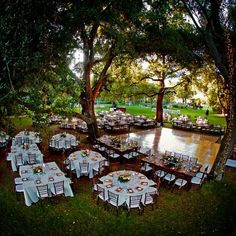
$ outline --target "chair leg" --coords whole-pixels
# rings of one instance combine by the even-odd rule
[[[116,207],[116,214],[118,217],[118,207]]]

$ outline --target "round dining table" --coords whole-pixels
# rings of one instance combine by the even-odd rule
[[[27,144],[27,146],[25,145],[20,145],[12,146],[11,148],[11,152],[8,153],[7,158],[8,161],[11,161],[11,166],[13,171],[17,171],[16,160],[16,156],[18,155],[22,155],[23,160],[23,164],[26,164],[28,160],[29,155],[31,154],[35,155],[35,161],[38,163],[43,163],[43,156],[42,152],[41,152],[36,144]]]
[[[100,154],[100,153],[94,151],[88,150],[81,150],[72,153],[69,155],[68,160],[70,163],[70,169],[71,171],[75,170],[76,172],[77,177],[79,178],[81,175],[80,163],[88,163],[88,174],[87,174],[89,178],[93,178],[94,174],[94,170],[97,170],[99,165],[99,162],[107,159]]]
[[[59,133],[53,136],[52,137],[50,141],[50,147],[57,150],[70,149],[78,145],[78,141],[77,141],[75,136],[69,133],[63,132],[65,133]]]
[[[13,138],[12,143],[13,146],[26,143],[33,144],[39,144],[41,142],[40,135],[38,132],[30,131],[29,131],[25,130],[27,131],[22,131],[20,132]]]
[[[145,198],[145,194],[149,192],[154,192],[158,193],[158,191],[156,187],[155,188],[156,183],[152,180],[148,179],[146,176],[141,173],[129,170],[118,170],[120,171],[115,171],[110,173],[107,175],[100,178],[101,184],[97,184],[99,185],[103,188],[105,189],[105,200],[109,199],[108,198],[108,190],[115,194],[119,195],[118,202],[118,206],[121,206],[125,204],[128,205],[129,203],[129,198],[130,196],[143,195],[141,200],[144,204]]]

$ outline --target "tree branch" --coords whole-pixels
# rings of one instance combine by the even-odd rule
[[[4,57],[6,64],[6,65],[8,76],[9,81],[10,85],[10,89],[14,92],[15,90],[12,82],[9,68],[8,63],[6,57]]]
[[[93,92],[93,99],[95,99],[99,93],[102,87],[105,83],[107,78],[107,75],[106,74],[113,60],[116,55],[115,56],[114,50],[115,44],[113,44],[110,48],[108,54],[108,58],[104,67],[103,68],[103,69],[96,84],[95,84],[92,94]]]
[[[202,33],[203,33],[203,31],[195,19],[191,11],[187,5],[185,0],[180,1],[183,3],[184,7],[188,13],[194,24],[198,30]]]

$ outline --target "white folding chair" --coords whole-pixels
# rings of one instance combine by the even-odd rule
[[[37,190],[38,196],[40,199],[44,199],[48,197],[50,197],[48,186],[47,183],[46,185],[42,185],[36,186]]]
[[[85,175],[86,177],[89,173],[89,163],[85,162],[87,163],[80,163],[82,162],[79,163],[80,169],[80,175]]]
[[[142,195],[138,195],[132,196],[133,195],[129,196],[129,200],[127,205],[128,211],[129,213],[131,209],[137,209],[139,210],[139,214],[141,214],[143,209],[142,210],[141,198],[142,200]]]
[[[22,153],[17,154],[15,155],[15,159],[16,167],[18,168],[20,166],[24,165],[24,163]]]
[[[198,172],[191,180],[191,184],[198,185],[201,187],[205,179],[206,178],[207,178],[208,165],[207,165],[204,170],[204,172]]]
[[[94,193],[96,196],[97,200],[97,204],[99,204],[99,201],[102,201],[104,205],[104,207],[107,201],[105,197],[105,189],[98,184],[95,184],[94,189]]]
[[[28,153],[28,164],[31,165],[36,164],[36,153]]]
[[[145,193],[145,199],[143,204],[145,207],[149,205],[153,206],[152,207],[152,210],[154,210],[154,205],[155,205],[157,201],[157,195],[158,197],[157,192],[158,191],[153,191]]]
[[[177,178],[174,183],[172,187],[172,191],[176,185],[178,188],[179,189],[180,189],[185,186],[186,186],[187,182],[187,180],[181,178]]]
[[[58,182],[54,182],[53,184],[54,188],[54,192],[53,195],[56,196],[63,195],[64,196],[65,195],[64,188],[64,181],[60,181]]]
[[[169,184],[176,179],[176,176],[175,175],[171,173],[167,173],[164,177],[163,179],[167,181]]]
[[[107,203],[108,203],[116,208],[117,213],[118,215],[118,210],[119,204],[118,206],[119,200],[119,195],[112,192],[108,190],[108,198]]]

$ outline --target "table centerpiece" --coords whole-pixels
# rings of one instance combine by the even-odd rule
[[[33,166],[32,170],[33,168],[33,173],[35,174],[39,174],[43,173],[43,168],[40,164],[39,166]]]
[[[118,176],[118,181],[122,183],[123,183],[127,182],[131,180],[131,174],[127,172]]]
[[[62,138],[66,138],[66,133],[64,132],[65,133],[61,133],[60,136]]]
[[[179,158],[177,158],[173,156],[165,156],[161,159],[163,159],[164,163],[168,165],[172,165],[176,167],[180,164],[180,162]]]
[[[83,157],[87,157],[90,153],[90,152],[87,148],[86,150],[82,150],[81,153],[82,158]]]

